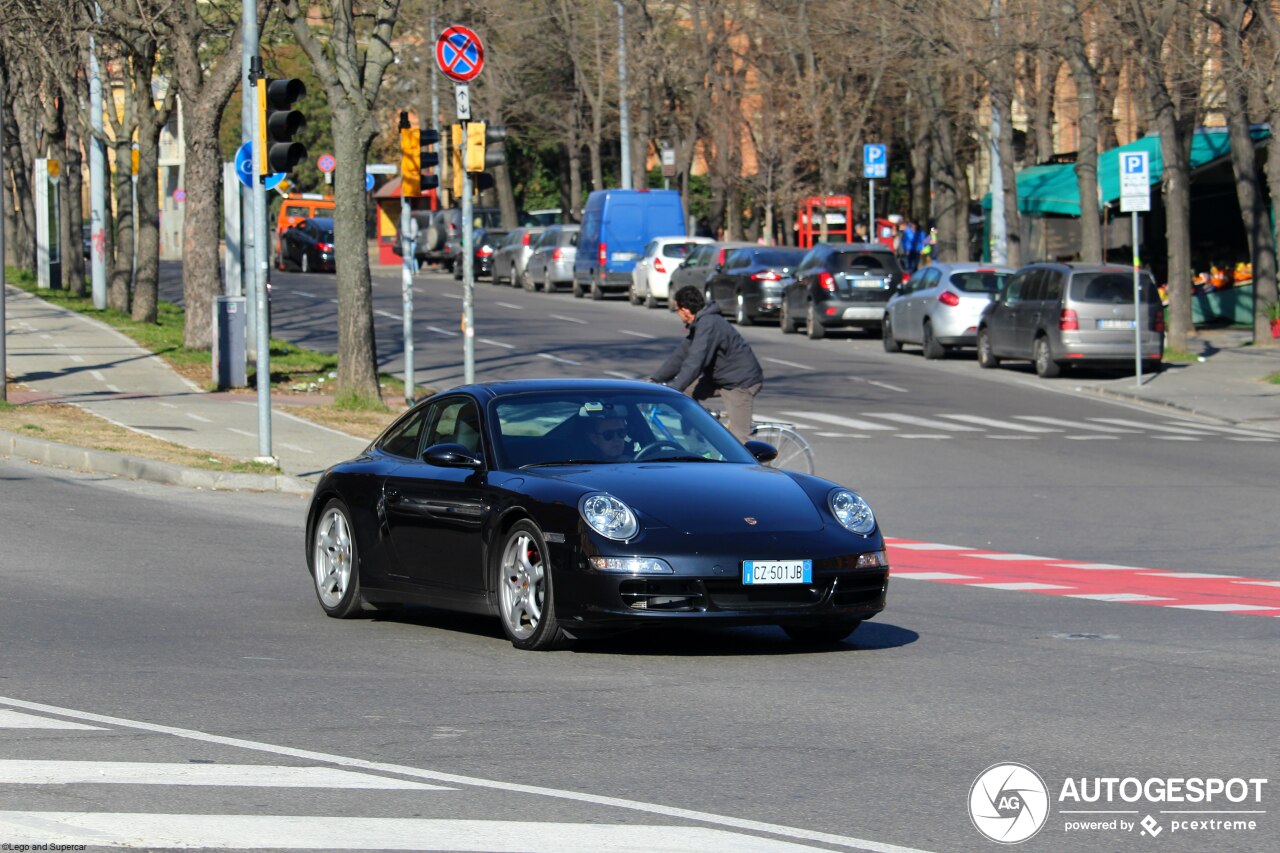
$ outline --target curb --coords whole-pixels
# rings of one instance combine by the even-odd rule
[[[307,496],[312,494],[315,485],[305,480],[287,475],[272,475],[208,471],[184,467],[170,463],[36,439],[0,431],[0,456],[22,458],[54,466],[87,472],[193,488],[214,490],[275,492]]]
[[[1190,414],[1246,429],[1280,433],[1280,425],[1237,420],[1224,417],[1218,411],[1210,411],[1165,400],[1153,399],[1110,389],[1084,386],[1078,390],[1098,396]]]

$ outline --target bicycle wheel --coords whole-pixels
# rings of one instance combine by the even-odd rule
[[[778,453],[777,457],[766,464],[770,467],[792,470],[809,474],[814,474],[814,455],[810,444],[801,434],[791,427],[783,425],[762,423],[754,426],[751,434],[752,438],[769,443],[777,449]]]

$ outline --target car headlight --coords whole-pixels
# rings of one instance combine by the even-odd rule
[[[590,528],[606,538],[623,541],[634,537],[638,531],[638,523],[634,513],[625,503],[608,494],[598,493],[582,497],[579,506],[580,514]]]
[[[860,535],[867,535],[875,529],[876,521],[871,508],[861,497],[846,489],[836,489],[829,494],[828,502],[831,512],[845,529]]]

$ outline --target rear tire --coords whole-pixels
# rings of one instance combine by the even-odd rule
[[[641,305],[641,298],[635,293],[634,284],[628,292],[628,300],[631,305],[636,306]]]
[[[813,340],[818,340],[824,338],[826,330],[818,320],[815,306],[813,302],[808,303],[806,318],[806,331],[809,338]]]
[[[572,294],[574,298],[579,299],[583,298],[583,292],[579,283],[575,277],[575,279],[572,284]]]
[[[1043,378],[1055,378],[1061,374],[1061,367],[1053,358],[1052,350],[1047,338],[1042,336],[1036,339],[1034,347],[1034,364],[1037,375]]]
[[[785,298],[780,307],[779,320],[779,324],[781,331],[785,334],[796,334],[797,328],[795,321],[791,318]]]
[[[603,298],[603,293],[598,282],[593,281],[590,290],[590,298],[594,301],[601,301]]]
[[[537,288],[536,283],[534,282],[527,269],[521,274],[521,282],[523,289],[529,292],[536,292]]]
[[[651,310],[659,307],[658,301],[654,296],[651,290],[647,292],[643,302],[645,308]]]
[[[989,331],[985,328],[979,330],[976,344],[978,365],[983,368],[988,369],[998,368],[1000,360],[994,355],[991,344]]]
[[[883,319],[882,330],[882,343],[885,351],[891,353],[897,353],[902,351],[902,345],[897,340],[894,335],[890,317],[887,313]]]
[[[922,346],[923,354],[925,359],[933,360],[943,358],[946,353],[945,347],[940,344],[934,336],[930,322],[926,321],[923,325],[922,338]]]
[[[843,619],[815,625],[782,625],[783,629],[791,639],[799,643],[817,645],[832,645],[837,644],[848,638],[859,626],[863,620],[857,619]]]
[[[745,302],[743,294],[740,291],[736,296],[736,310],[735,319],[738,326],[752,326],[753,320],[746,308]]]
[[[306,250],[304,249],[301,255],[300,264],[300,271],[303,273],[309,273],[310,271],[308,254]]]
[[[312,533],[309,565],[315,590],[320,604],[326,615],[335,618],[351,618],[361,611],[359,554],[349,510],[341,500],[334,498],[326,504]]]

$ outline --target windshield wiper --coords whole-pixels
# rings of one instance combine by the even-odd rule
[[[520,470],[542,467],[568,465],[575,465],[614,464],[607,461],[596,459],[570,459],[568,460],[562,460],[528,463],[519,467]]]
[[[686,455],[679,455],[677,456],[659,456],[644,460],[642,462],[671,462],[675,461],[686,462],[719,462],[723,461],[702,456]]]

